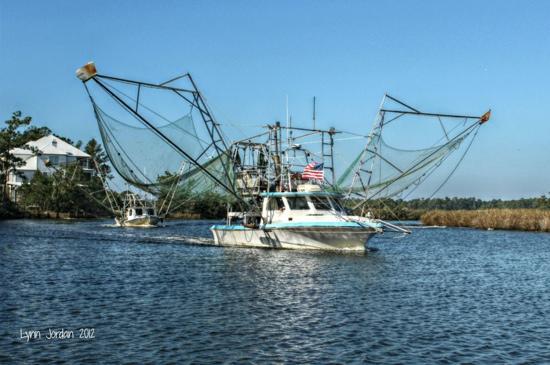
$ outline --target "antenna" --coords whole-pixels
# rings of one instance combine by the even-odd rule
[[[286,129],[287,141],[287,145],[289,142],[289,128],[288,130],[289,124],[289,110],[288,93],[286,96],[286,123],[287,131]]]
[[[288,93],[286,96],[286,145],[285,162],[287,175],[286,178],[288,178],[288,186],[290,190],[291,188],[291,181],[289,157],[290,153],[289,147],[291,146],[291,133],[290,128],[289,128],[291,123],[289,114],[289,110]]]
[[[316,98],[314,95],[313,100],[313,129],[316,129]]]
[[[286,96],[286,121],[288,127],[289,115],[289,104],[288,93]]]
[[[294,143],[293,140],[292,120],[292,115],[290,115],[289,120],[289,146],[292,147]],[[295,149],[293,149],[294,153],[293,152],[293,157],[296,157],[296,153]]]

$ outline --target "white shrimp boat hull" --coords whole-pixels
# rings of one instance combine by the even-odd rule
[[[215,245],[224,246],[267,248],[294,249],[337,250],[366,251],[368,240],[375,234],[379,232],[374,228],[351,224],[347,225],[316,226],[298,225],[287,227],[269,225],[255,229],[242,226],[217,225],[210,227],[214,237]]]
[[[160,221],[159,217],[155,216],[145,216],[141,217],[138,217],[126,220],[122,220],[118,218],[115,218],[116,225],[120,227],[141,227],[145,228],[158,226]]]

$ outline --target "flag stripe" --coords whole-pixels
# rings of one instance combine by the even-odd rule
[[[324,178],[324,163],[310,162],[304,169],[302,176],[304,178],[306,178],[318,180],[323,180]]]

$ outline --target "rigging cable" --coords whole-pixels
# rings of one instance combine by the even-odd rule
[[[467,153],[472,145],[476,137],[479,130],[479,126],[473,136],[465,151],[451,172],[447,177],[442,183],[430,197],[430,199],[445,185],[457,169],[465,157]]]

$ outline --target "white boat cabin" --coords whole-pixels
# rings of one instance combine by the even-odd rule
[[[327,192],[276,192],[272,193],[265,193],[263,203],[262,215],[267,223],[299,221],[310,221],[333,220],[335,215],[346,215],[346,211],[339,202],[339,194]]]
[[[259,194],[263,198],[261,214],[247,213],[246,215],[240,212],[229,212],[227,222],[228,225],[258,226],[264,224],[299,222],[313,222],[334,221],[337,217],[347,216],[347,212],[340,202],[341,194],[332,192],[321,191],[317,186],[310,187],[301,189],[296,192],[266,192]]]
[[[126,219],[128,220],[147,217],[156,216],[156,212],[154,208],[150,207],[139,207],[135,206],[137,207],[128,207],[126,210]]]

